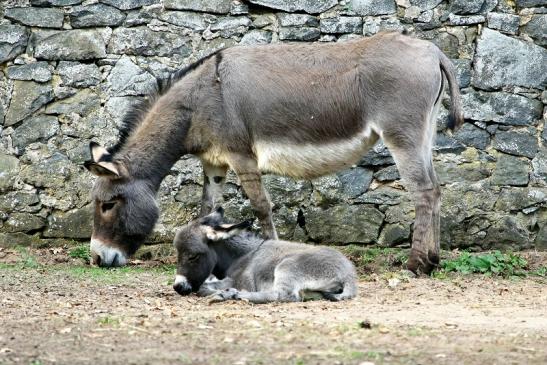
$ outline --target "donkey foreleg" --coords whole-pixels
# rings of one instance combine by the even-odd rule
[[[256,304],[262,304],[274,302],[292,302],[301,301],[301,298],[297,295],[292,294],[285,291],[274,290],[253,292],[239,291],[233,288],[222,290],[218,290],[211,294],[208,301],[210,303],[216,303],[231,300],[244,300]]]
[[[202,160],[204,178],[201,209],[200,216],[204,216],[210,213],[217,207],[222,205],[223,199],[223,189],[227,171],[227,167],[220,167],[214,166]]]
[[[271,289],[267,290],[250,292],[244,291],[238,292],[234,299],[242,300],[246,300],[252,303],[259,304],[274,302],[295,302],[302,301],[303,299],[297,286],[299,281],[298,277],[300,273],[296,269],[294,260],[284,260],[275,268],[274,275],[274,281]]]
[[[272,206],[268,195],[261,181],[261,175],[256,161],[248,157],[236,155],[230,157],[230,166],[235,171],[239,178],[243,189],[250,201],[256,217],[259,219],[264,237],[271,239],[278,239],[277,234],[272,217]]]
[[[294,277],[292,276],[281,275],[279,267],[275,269],[277,278],[274,281],[273,285],[270,290],[256,291],[240,291],[234,288],[231,288],[217,291],[209,297],[209,303],[221,302],[228,300],[244,300],[252,303],[259,304],[274,302],[294,302],[303,301],[299,291],[294,285]]]
[[[212,293],[208,296],[208,304],[221,302],[229,300],[239,300],[238,296],[240,292],[237,289],[233,288],[227,288],[223,290],[217,290]]]
[[[213,295],[216,293],[233,287],[234,282],[232,278],[227,277],[222,280],[209,282],[204,282],[200,287],[196,294],[199,296],[208,296]]]

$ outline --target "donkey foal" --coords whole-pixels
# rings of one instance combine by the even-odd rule
[[[353,298],[357,292],[355,267],[342,253],[330,248],[270,239],[265,240],[244,229],[250,226],[250,222],[235,224],[227,224],[223,222],[223,208],[218,208],[213,213],[189,223],[177,232],[174,242],[178,255],[177,274],[173,289],[183,296],[195,291],[199,296],[211,296],[211,301],[215,302],[227,300],[247,300],[254,303],[266,303],[276,301],[301,301],[310,297],[319,297],[334,301]],[[221,280],[215,282],[205,281],[212,274]]]

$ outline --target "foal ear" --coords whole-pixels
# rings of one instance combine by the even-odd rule
[[[199,223],[206,226],[215,227],[221,224],[223,220],[224,216],[224,209],[220,206],[207,215],[199,219]]]
[[[107,177],[116,178],[120,177],[120,170],[116,162],[112,162],[112,155],[106,149],[95,142],[91,142],[89,146],[92,159],[85,162],[84,165],[89,171],[95,175],[103,177]]]
[[[234,236],[238,234],[242,231],[252,226],[252,220],[248,220],[240,223],[234,224],[222,224],[214,226],[203,225],[206,234],[208,239],[212,241],[216,241],[225,240]]]

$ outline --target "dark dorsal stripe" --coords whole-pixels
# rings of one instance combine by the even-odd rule
[[[174,72],[163,78],[156,78],[156,83],[146,97],[128,110],[123,118],[122,125],[119,131],[119,141],[112,147],[107,150],[113,155],[123,147],[131,134],[141,122],[149,109],[158,98],[168,92],[172,86],[186,75],[200,66],[209,59],[216,56],[216,68],[218,71],[218,66],[222,59],[221,48],[208,55]]]

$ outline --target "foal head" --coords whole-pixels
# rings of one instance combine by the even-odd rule
[[[185,295],[197,291],[213,271],[218,262],[218,257],[212,245],[213,243],[227,239],[239,233],[244,229],[249,227],[251,223],[246,221],[238,224],[229,224],[223,223],[223,209],[220,207],[208,215],[190,222],[178,231],[174,240],[174,245],[177,251],[177,268],[175,282],[173,288],[178,294]]]

